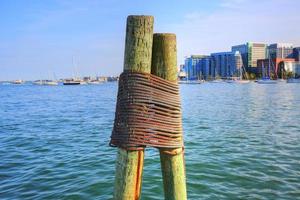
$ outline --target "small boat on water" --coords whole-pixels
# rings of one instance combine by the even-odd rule
[[[264,63],[262,63],[262,69],[263,73],[262,71],[263,78],[259,80],[257,80],[257,83],[260,84],[277,84],[278,82],[277,80],[273,80],[269,77],[271,77],[270,73],[271,74],[270,72],[271,66],[270,67],[271,63],[270,54],[269,56],[268,69],[266,74],[265,71]]]
[[[23,84],[25,82],[22,80],[15,80],[10,83],[14,84]]]
[[[232,79],[234,80],[227,80],[224,82],[229,83],[243,84],[247,84],[251,82],[250,80],[240,79],[234,79],[236,80]]]
[[[58,82],[57,81],[47,80],[36,80],[38,81],[34,81],[33,84],[37,85],[41,85],[54,86],[58,85]]]
[[[210,83],[224,83],[224,81],[220,79],[216,79],[214,80],[208,82]]]
[[[180,84],[201,84],[205,82],[204,80],[190,80],[182,81],[182,80],[177,82]]]
[[[250,83],[249,77],[247,76],[246,69],[245,69],[243,64],[241,63],[243,62],[240,62],[239,66],[237,66],[237,75],[239,75],[235,77],[231,77],[231,79],[228,79],[224,82],[231,83],[242,84],[246,84]],[[240,61],[242,61],[242,58],[240,53],[239,52],[235,52],[235,57],[237,57]]]
[[[79,80],[69,79],[65,79],[63,83],[63,85],[80,85],[81,83],[81,81]]]
[[[251,82],[250,80],[236,80],[235,83],[242,84],[247,84]]]
[[[63,85],[85,85],[88,83],[80,79],[66,79],[63,81]]]
[[[104,83],[104,81],[94,80],[90,80],[92,81],[87,82],[87,84],[94,85],[96,85]]]

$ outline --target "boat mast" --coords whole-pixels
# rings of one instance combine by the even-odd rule
[[[270,80],[270,56],[269,56],[268,69],[268,77]]]
[[[265,77],[265,72],[264,61],[262,61],[262,79],[266,78]]]

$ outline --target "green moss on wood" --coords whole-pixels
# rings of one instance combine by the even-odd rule
[[[124,62],[124,71],[129,71],[149,73],[151,72],[151,60],[152,50],[153,30],[153,26],[154,18],[151,16],[128,16],[127,21]],[[141,188],[142,182],[142,178],[144,155],[144,151],[129,151],[118,148],[118,154],[116,164],[115,186],[114,191],[114,200],[136,200],[140,199]]]
[[[176,36],[175,34],[165,33],[157,33],[153,35],[152,60],[151,67],[151,73],[170,81],[176,81],[177,79],[177,57],[176,40]]]
[[[184,155],[181,147],[177,149],[160,149],[161,166],[163,179],[165,199],[168,200],[187,200],[186,184]],[[152,56],[152,60],[151,73],[167,80],[172,81],[177,81],[177,61],[176,40],[176,36],[173,34],[163,33],[158,34],[154,34],[153,39]],[[166,153],[166,151],[178,152],[176,155],[171,155]]]
[[[131,15],[133,16],[128,16],[127,21],[126,36],[125,47],[124,66],[124,70],[127,70],[137,72],[141,72],[150,73],[151,71],[152,44],[153,38],[153,28],[154,18],[151,16],[137,16]]]

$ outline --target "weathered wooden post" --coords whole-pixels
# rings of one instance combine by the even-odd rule
[[[127,71],[135,72],[150,73],[151,71],[151,60],[152,50],[153,32],[153,28],[154,18],[151,16],[128,16],[127,20],[126,35],[125,47],[124,66],[124,72]],[[114,197],[115,200],[138,200],[140,197],[142,178],[143,165],[144,157],[144,150],[136,150],[132,151],[119,148],[117,157],[116,166]]]
[[[160,148],[160,156],[164,187],[165,199],[168,200],[183,200],[187,199],[185,169],[184,155],[183,148]],[[158,33],[153,35],[152,65],[151,68],[151,73],[172,82],[177,82],[177,61],[176,38],[176,34]]]

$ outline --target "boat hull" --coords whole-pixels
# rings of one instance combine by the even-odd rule
[[[64,82],[63,85],[80,85],[80,82]]]

